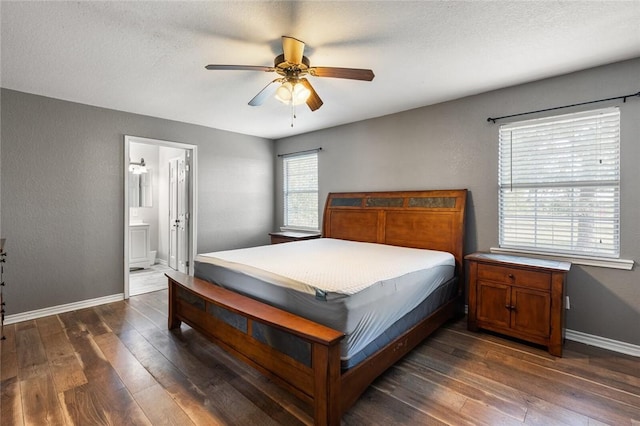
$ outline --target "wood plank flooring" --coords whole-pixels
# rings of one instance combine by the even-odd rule
[[[1,342],[1,425],[297,425],[312,424],[311,409],[248,367],[238,362],[184,324],[178,332],[168,332],[166,324],[167,290],[133,297],[129,300],[6,326],[6,340]],[[445,326],[374,382],[342,420],[343,425],[522,425],[640,425],[640,359],[568,341],[565,345],[563,358],[552,357],[544,349],[485,333],[467,332],[465,320],[461,319]]]

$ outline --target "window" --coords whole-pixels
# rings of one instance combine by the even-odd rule
[[[519,122],[501,126],[499,132],[499,242],[501,248],[547,253],[614,258],[619,258],[620,166],[620,117],[618,107]]]
[[[315,153],[284,157],[283,161],[284,201],[284,227],[318,230],[318,155]]]

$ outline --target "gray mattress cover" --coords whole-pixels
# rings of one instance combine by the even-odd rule
[[[438,287],[452,278],[454,274],[454,266],[448,262],[444,265],[438,265],[412,272],[393,278],[378,281],[360,291],[350,295],[331,292],[316,294],[299,291],[290,286],[279,285],[260,279],[261,273],[252,274],[246,265],[236,270],[229,262],[216,263],[215,253],[210,253],[205,256],[199,255],[195,264],[195,275],[198,277],[306,318],[345,333],[345,337],[341,344],[341,358],[343,363],[362,350],[401,318],[419,305]],[[303,241],[285,244],[302,244]],[[425,256],[430,251],[425,250]]]
[[[457,279],[452,279],[440,286],[433,292],[420,304],[393,324],[361,350],[353,355],[348,360],[341,360],[341,369],[346,370],[355,366],[384,347],[407,330],[417,324],[423,319],[434,313],[437,309],[453,298],[458,292]]]

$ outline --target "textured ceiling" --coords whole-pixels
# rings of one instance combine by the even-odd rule
[[[79,1],[69,2],[2,1],[0,5],[1,23],[1,85],[5,88],[124,111],[170,119],[274,139],[384,115],[530,81],[640,56],[640,0],[623,2],[607,1],[422,1],[262,2],[220,1],[198,2]],[[273,65],[273,58],[281,52],[280,36],[289,35],[306,42],[311,65],[372,69],[377,77],[371,82],[309,77],[325,106],[312,113],[306,106],[298,107],[293,129],[290,108],[271,98],[260,107],[246,105],[276,74],[251,71],[206,71],[206,64]]]

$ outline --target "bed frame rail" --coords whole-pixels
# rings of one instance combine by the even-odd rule
[[[239,359],[252,366],[271,379],[314,407],[315,424],[339,424],[341,411],[339,394],[340,370],[340,355],[339,344],[343,337],[343,333],[225,289],[198,278],[175,271],[166,272],[169,282],[169,302],[168,329],[177,329],[182,321],[200,332]],[[309,356],[297,359],[279,351],[269,344],[269,336],[277,337],[281,335],[298,340],[298,345],[307,350]]]

